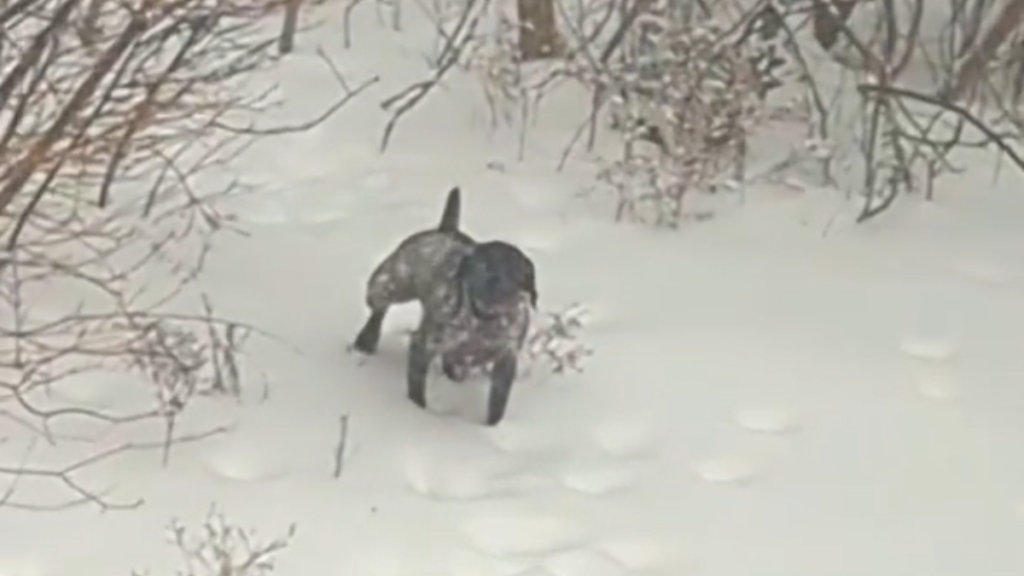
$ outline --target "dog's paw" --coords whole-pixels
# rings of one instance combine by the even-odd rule
[[[345,353],[351,356],[354,356],[354,360],[357,366],[364,366],[370,359],[370,355],[358,349],[354,343],[349,343],[344,348]]]
[[[425,393],[410,391],[407,395],[408,399],[414,404],[421,409],[426,410],[427,408],[426,396]]]
[[[358,353],[366,355],[373,355],[376,351],[376,346],[368,344],[368,343],[357,338],[355,341],[346,346],[346,352],[351,353]]]
[[[380,338],[380,334],[378,330],[374,330],[372,326],[368,325],[367,327],[361,330],[353,342],[348,346],[348,350],[360,353],[366,355],[372,355],[376,353]]]
[[[381,336],[386,310],[372,312],[359,332],[351,345],[351,349],[370,356],[376,352]]]

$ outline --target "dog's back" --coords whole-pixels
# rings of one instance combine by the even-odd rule
[[[373,310],[417,300],[421,302],[430,297],[441,279],[449,269],[453,272],[462,256],[471,250],[474,241],[459,229],[461,206],[461,191],[456,187],[449,192],[438,227],[419,232],[404,239],[399,245],[372,273],[367,286],[367,304]]]

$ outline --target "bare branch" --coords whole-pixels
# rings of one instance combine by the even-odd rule
[[[247,190],[246,183],[233,180],[219,188],[197,186],[200,174],[226,165],[261,136],[305,131],[326,119],[375,81],[350,89],[336,69],[327,63],[346,93],[314,121],[291,127],[231,129],[223,118],[255,118],[268,109],[265,93],[254,93],[243,84],[249,75],[276,63],[276,35],[266,24],[283,16],[285,0],[120,0],[11,0],[0,7],[3,53],[0,65],[0,203],[0,359],[0,414],[27,435],[28,443],[98,442],[97,437],[62,435],[64,424],[110,433],[119,428],[160,429],[160,441],[102,449],[68,466],[40,466],[32,449],[0,464],[0,474],[13,480],[0,493],[0,505],[46,510],[87,503],[109,509],[136,506],[79,484],[79,471],[130,450],[157,448],[165,465],[174,445],[224,431],[219,428],[193,438],[179,432],[181,415],[198,395],[225,395],[240,398],[253,367],[242,359],[242,346],[250,334],[268,335],[256,328],[216,317],[214,304],[193,286],[209,253],[212,234],[236,230],[231,217],[211,202]],[[82,379],[110,376],[112,372],[129,376],[152,396],[145,406],[98,408],[61,392],[83,385]],[[29,481],[48,481],[71,491],[69,502],[35,503],[20,499],[18,492]]]
[[[241,127],[233,127],[218,123],[214,124],[219,128],[231,133],[253,135],[283,135],[287,134],[305,132],[318,126],[330,118],[366,90],[380,81],[378,76],[373,76],[354,88],[351,88],[335,66],[322,51],[318,49],[318,54],[323,58],[343,89],[343,95],[319,115],[307,121],[297,124],[269,128]]]
[[[1012,33],[1019,30],[1024,19],[1024,0],[1011,0],[1006,3],[994,24],[988,31],[974,49],[970,51],[959,67],[958,73],[951,83],[941,94],[943,100],[955,101],[960,98],[975,85],[984,74],[987,64],[992,61],[998,48],[1005,43]]]
[[[430,79],[415,83],[396,94],[382,101],[381,106],[384,110],[395,109],[385,128],[382,137],[380,147],[381,152],[386,150],[393,132],[398,122],[436,88],[448,72],[458,64],[464,50],[472,39],[480,19],[480,15],[476,9],[480,1],[486,4],[486,0],[468,0],[467,4],[439,56],[436,69]]]
[[[930,96],[909,90],[890,86],[882,86],[866,84],[858,85],[858,90],[865,94],[880,94],[904,98],[924,103],[945,110],[952,112],[970,124],[985,135],[989,141],[995,145],[1002,152],[1008,156],[1018,168],[1024,171],[1024,158],[1011,146],[1006,142],[1006,138],[992,129],[976,116],[964,107],[951,103],[940,98]],[[952,142],[959,141],[955,137]]]

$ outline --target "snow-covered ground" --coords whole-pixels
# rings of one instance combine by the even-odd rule
[[[516,133],[489,134],[482,100],[469,80],[454,80],[403,120],[386,155],[376,152],[386,116],[378,102],[424,73],[416,31],[392,32],[378,26],[371,3],[357,9],[353,49],[342,48],[338,3],[318,11],[334,21],[305,38],[278,71],[288,105],[270,123],[313,116],[337,96],[337,84],[314,53],[320,45],[354,84],[375,73],[383,79],[364,97],[309,133],[268,140],[252,150],[235,168],[267,189],[234,205],[251,237],[222,236],[203,279],[225,316],[239,318],[297,343],[303,354],[257,339],[248,350],[268,376],[269,396],[261,401],[255,388],[242,406],[222,399],[196,408],[192,421],[234,424],[232,433],[176,448],[166,470],[155,454],[133,454],[82,472],[92,485],[115,484],[111,498],[146,500],[138,509],[102,514],[87,506],[55,513],[0,509],[0,576],[170,574],[181,565],[163,533],[169,521],[200,524],[212,503],[235,523],[270,539],[297,525],[296,537],[278,559],[278,575],[413,576],[583,576],[703,574],[709,576],[1024,575],[1024,227],[1021,176],[1006,168],[994,183],[990,161],[980,156],[969,174],[945,178],[933,204],[907,200],[886,216],[861,227],[850,224],[851,207],[830,191],[754,187],[715,218],[674,232],[612,222],[608,201],[583,194],[591,170],[580,161],[556,172],[559,155],[584,110],[571,95],[551,102],[529,134],[525,161],[516,161]],[[404,332],[416,322],[415,305],[391,315],[378,356],[364,360],[345,351],[364,318],[363,288],[369,270],[402,236],[436,222],[447,189],[462,186],[466,228],[476,236],[508,239],[527,250],[538,266],[541,308],[554,311],[580,301],[590,312],[582,337],[594,351],[582,373],[553,376],[539,368],[516,385],[506,420],[494,429],[482,426],[484,386],[434,382],[429,389],[430,411],[421,411],[404,398]],[[349,419],[344,470],[332,477],[341,416]],[[78,394],[111,403],[120,388],[113,378]]]

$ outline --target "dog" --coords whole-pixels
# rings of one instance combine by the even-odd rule
[[[406,238],[373,271],[367,284],[366,301],[370,314],[352,345],[355,350],[368,355],[377,351],[384,319],[391,306],[418,301],[421,307],[421,319],[409,342],[406,379],[408,398],[421,408],[426,408],[426,387],[429,370],[435,360],[440,359],[443,373],[452,381],[461,382],[472,372],[482,370],[489,373],[490,386],[486,423],[492,427],[503,419],[518,370],[518,356],[524,344],[532,314],[537,304],[536,272],[532,260],[517,247],[502,241],[478,242],[460,230],[461,192],[456,186],[449,193],[437,228],[419,232]]]

